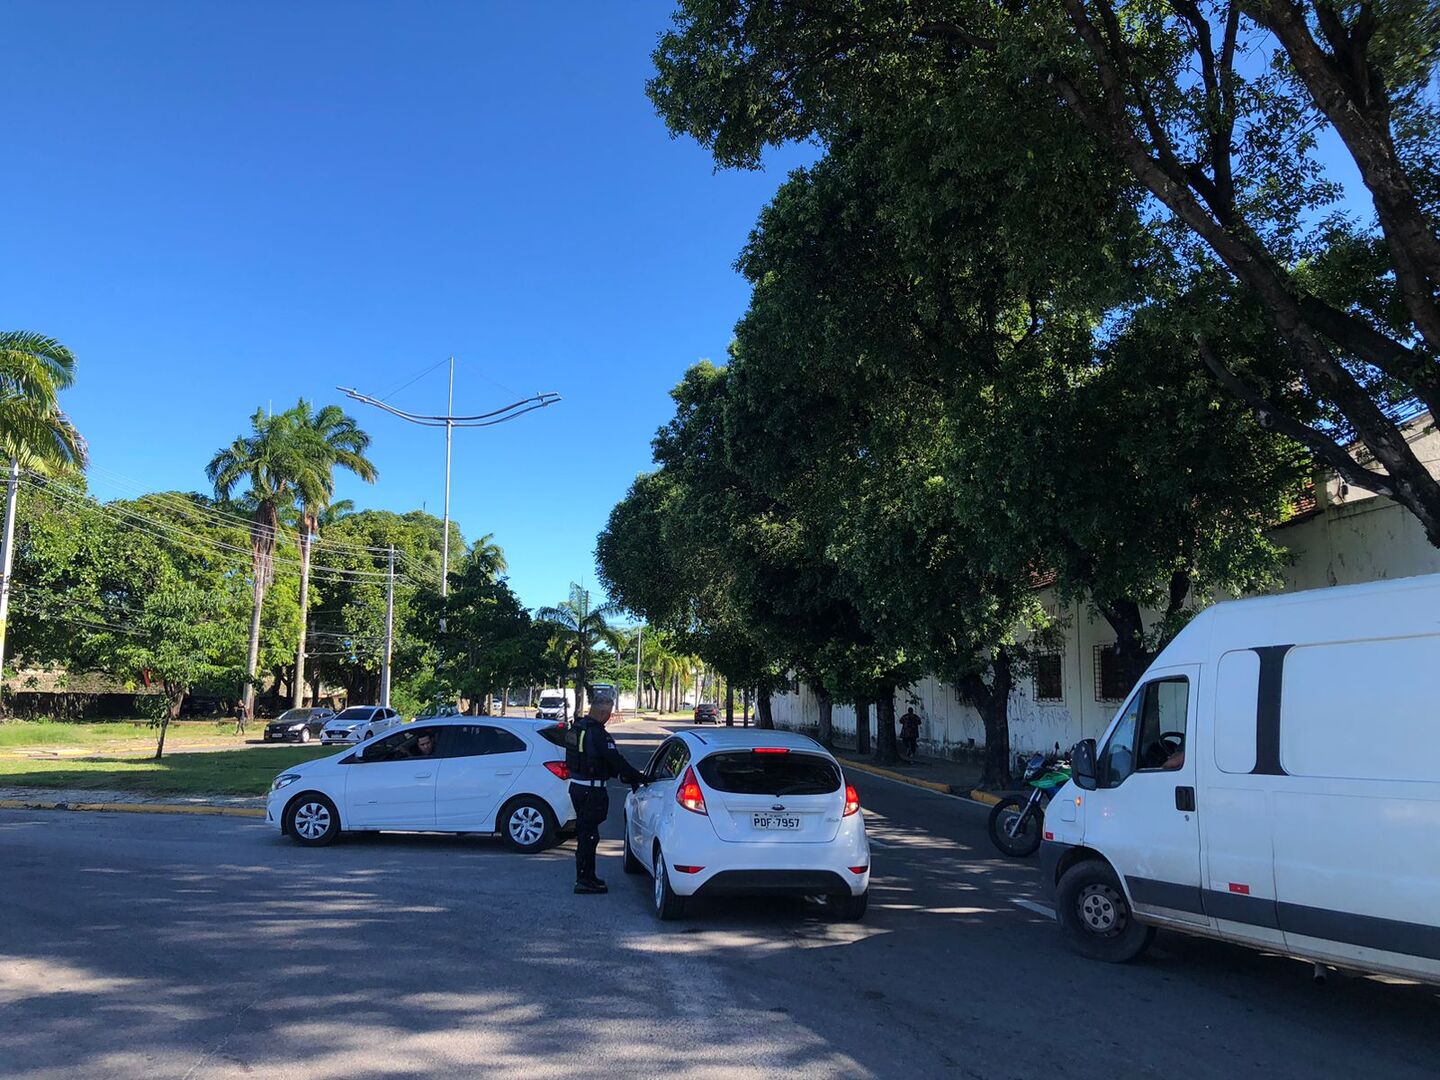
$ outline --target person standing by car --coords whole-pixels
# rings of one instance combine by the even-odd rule
[[[248,710],[243,698],[237,700],[235,710],[236,721],[235,734],[240,735],[245,734],[247,730]]]
[[[900,723],[901,742],[907,758],[913,760],[917,754],[920,719],[911,705],[901,718]]]
[[[570,793],[576,816],[576,881],[574,892],[578,894],[600,894],[608,891],[606,884],[596,874],[596,855],[600,826],[608,818],[609,802],[607,783],[610,778],[617,777],[635,789],[643,782],[643,776],[626,762],[605,727],[612,713],[613,701],[608,695],[596,695],[587,714],[579,719],[566,735],[566,757],[570,780]]]

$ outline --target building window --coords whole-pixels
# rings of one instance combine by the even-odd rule
[[[1062,656],[1058,653],[1039,654],[1035,659],[1034,680],[1034,701],[1039,702],[1060,702],[1064,700],[1062,669]]]
[[[1095,700],[1103,702],[1116,702],[1123,701],[1129,688],[1121,674],[1116,647],[1112,645],[1094,645],[1094,672]]]

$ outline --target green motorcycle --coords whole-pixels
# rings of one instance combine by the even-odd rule
[[[988,826],[991,840],[1002,853],[1012,857],[1026,857],[1037,851],[1042,840],[1044,812],[1055,792],[1069,780],[1072,774],[1069,762],[1037,752],[1025,763],[1022,780],[1032,788],[1028,797],[1012,796],[1005,798],[991,809]]]

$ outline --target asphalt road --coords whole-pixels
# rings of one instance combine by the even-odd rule
[[[613,890],[607,897],[574,897],[571,844],[532,858],[512,855],[493,838],[356,837],[324,850],[301,849],[255,821],[209,817],[0,811],[0,1077],[42,1078],[544,1076],[1211,1077],[1436,1077],[1440,1003],[1436,990],[1355,978],[1313,986],[1308,965],[1215,943],[1166,936],[1144,961],[1120,968],[1083,961],[1064,950],[1049,919],[1014,902],[1034,900],[1035,866],[992,857],[980,807],[879,779],[856,777],[876,850],[871,910],[864,924],[831,923],[819,905],[769,901],[709,903],[678,924],[658,924],[649,911],[649,879],[620,872],[616,789],[601,867]]]

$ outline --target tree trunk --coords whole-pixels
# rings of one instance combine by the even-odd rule
[[[258,666],[261,619],[265,590],[264,574],[257,571],[252,593],[253,604],[248,646],[246,674],[246,680],[242,696],[248,717],[254,717],[255,684],[256,670]]]
[[[752,691],[748,687],[743,690],[742,700],[743,720],[743,725],[747,727],[750,726],[751,698]]]
[[[1105,604],[1097,605],[1102,615],[1116,633],[1115,652],[1118,672],[1123,682],[1123,696],[1137,683],[1155,655],[1146,647],[1144,625],[1139,606],[1135,601],[1121,598]]]
[[[164,745],[170,722],[178,716],[185,694],[185,690],[174,691],[167,686],[165,691],[167,696],[166,711],[160,722],[160,728],[154,760],[161,760],[163,756]]]
[[[308,593],[312,545],[309,525],[303,525],[299,539],[301,550],[301,570],[299,600],[299,618],[300,622],[293,688],[292,706],[298,708],[303,706],[306,641],[308,620]]]
[[[957,688],[963,697],[980,712],[985,732],[985,746],[982,761],[981,787],[993,790],[1003,790],[1011,784],[1008,709],[1009,696],[1013,685],[1013,662],[1008,650],[1002,647],[996,650],[991,663],[991,680],[988,684],[981,674],[969,674],[958,681]]]
[[[757,692],[757,729],[774,730],[773,714],[771,704],[771,696],[769,691],[764,690]]]
[[[822,685],[816,685],[814,691],[817,699],[819,719],[818,742],[827,749],[833,749],[833,700],[828,690]]]
[[[725,707],[726,717],[726,727],[734,727],[734,693],[733,688],[727,680],[726,689],[726,703]]]
[[[899,761],[898,747],[895,720],[894,688],[889,688],[876,702],[876,725],[877,729],[876,750],[876,761],[881,764],[891,764]]]
[[[501,709],[500,716],[508,716],[508,705],[510,694],[510,687],[503,688],[502,695]]]
[[[856,734],[856,754],[869,755],[871,748],[869,713],[869,703],[865,701],[856,701],[855,706]]]

